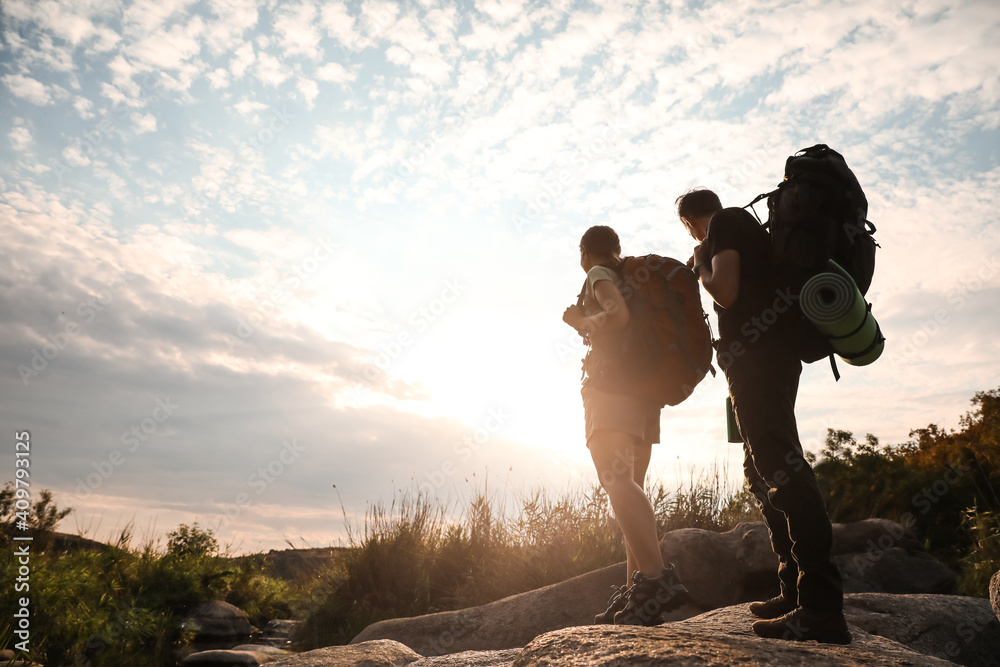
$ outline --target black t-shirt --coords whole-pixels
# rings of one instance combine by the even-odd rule
[[[751,214],[740,208],[725,208],[712,217],[704,244],[707,259],[725,250],[735,250],[739,255],[739,289],[736,301],[729,308],[714,307],[718,315],[720,343],[717,356],[718,362],[732,382],[731,374],[748,375],[778,365],[798,363],[798,358],[787,333],[790,318],[787,314],[793,301],[789,292],[778,288],[772,270],[770,240],[766,232]]]

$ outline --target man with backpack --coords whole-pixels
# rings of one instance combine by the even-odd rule
[[[672,564],[664,565],[657,538],[654,511],[643,487],[652,444],[659,441],[659,421],[661,404],[654,398],[637,395],[620,350],[623,336],[636,332],[636,324],[641,315],[638,303],[627,298],[654,280],[652,272],[630,285],[618,274],[624,267],[618,235],[609,226],[595,226],[587,230],[580,242],[581,266],[588,276],[580,301],[564,310],[563,320],[583,335],[592,345],[585,364],[587,374],[581,390],[584,406],[587,444],[597,472],[625,538],[627,557],[627,579],[625,585],[617,588],[608,603],[608,608],[594,619],[599,624],[657,625],[663,622],[663,614],[678,607],[689,599],[689,593],[677,577]]]
[[[780,289],[772,267],[770,238],[753,216],[741,208],[723,208],[717,194],[707,189],[689,191],[677,199],[678,216],[692,237],[699,242],[690,263],[695,274],[714,301],[719,323],[718,363],[726,375],[737,423],[744,442],[744,473],[763,514],[779,564],[780,595],[768,601],[752,603],[749,611],[762,619],[753,624],[754,633],[764,637],[848,644],[851,638],[843,613],[842,578],[832,558],[832,527],[813,472],[804,456],[793,411],[802,367],[790,314],[793,299],[787,290]]]

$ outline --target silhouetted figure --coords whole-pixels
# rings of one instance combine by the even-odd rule
[[[744,442],[744,473],[764,517],[779,564],[780,596],[764,602],[752,603],[749,611],[763,619],[752,626],[758,636],[846,644],[852,640],[843,615],[843,594],[841,576],[832,558],[832,527],[813,472],[804,457],[793,410],[802,366],[782,315],[791,303],[791,296],[776,287],[771,266],[770,242],[766,232],[745,209],[724,208],[711,190],[693,190],[678,198],[678,216],[694,239],[700,242],[691,258],[692,269],[714,301],[719,321],[718,362],[726,375],[739,430]]]
[[[581,390],[584,406],[587,443],[602,485],[606,491],[625,538],[628,570],[626,584],[616,589],[605,612],[595,617],[595,623],[654,625],[662,623],[664,613],[681,605],[690,596],[675,574],[672,565],[664,566],[657,538],[654,512],[643,486],[653,443],[659,441],[659,405],[650,400],[613,392],[598,386],[594,374],[588,373]],[[589,369],[617,362],[609,350],[617,333],[630,324],[628,307],[617,285],[619,277],[615,269],[622,264],[619,236],[610,227],[596,226],[587,230],[580,242],[581,265],[587,276],[582,308],[574,304],[565,310],[563,320],[580,332],[589,334],[591,342],[586,364]]]

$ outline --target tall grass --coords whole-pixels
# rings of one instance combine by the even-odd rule
[[[557,582],[625,560],[624,542],[605,492],[598,486],[556,495],[537,490],[510,498],[483,487],[460,509],[415,492],[399,492],[388,505],[376,503],[369,507],[362,528],[349,530],[350,550],[321,576],[304,607],[296,610],[305,620],[299,640],[303,649],[347,642],[369,624],[384,619],[410,616],[478,605]],[[748,491],[730,489],[723,472],[716,469],[696,477],[692,475],[687,484],[673,491],[659,483],[649,489],[660,534],[680,527],[726,530],[741,522],[758,520],[759,515]]]

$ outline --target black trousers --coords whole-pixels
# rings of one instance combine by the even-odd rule
[[[778,573],[782,594],[798,601],[800,606],[818,610],[843,610],[843,590],[841,576],[832,556],[832,527],[813,470],[805,459],[798,434],[794,411],[801,367],[799,359],[783,357],[755,367],[732,368],[727,370],[732,401],[740,433],[744,441],[744,474],[760,508],[769,531],[772,547],[779,560]]]

